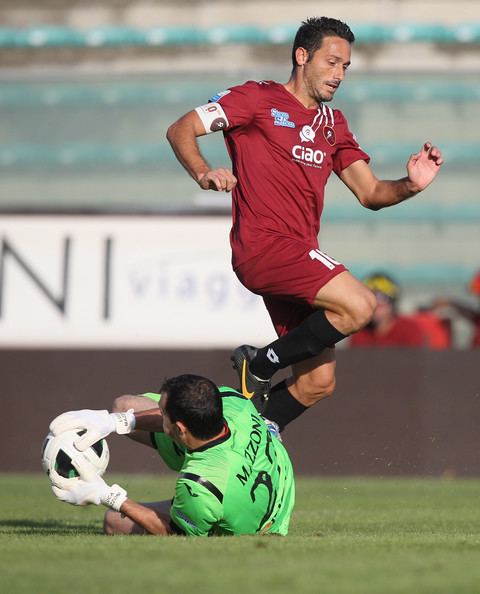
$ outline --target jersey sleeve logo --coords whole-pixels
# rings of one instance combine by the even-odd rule
[[[208,101],[214,103],[219,101],[221,98],[225,96],[231,92],[230,90],[224,90],[226,91],[219,92],[212,96]]]

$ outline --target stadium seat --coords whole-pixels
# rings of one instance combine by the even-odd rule
[[[14,29],[0,28],[0,47],[17,47],[21,48],[32,47],[55,47],[78,46],[84,45],[84,39],[80,31],[66,27],[52,26],[39,26],[23,29]]]
[[[81,34],[85,45],[91,47],[97,47],[126,46],[146,45],[144,36],[141,31],[128,27],[108,26],[110,27],[99,27],[90,29]]]
[[[364,43],[368,44],[373,43],[383,43],[389,41],[390,34],[388,28],[383,25],[375,24],[359,23],[354,27],[356,41],[360,44]]]
[[[441,43],[449,43],[455,40],[452,29],[442,25],[426,23],[400,23],[393,26],[390,30],[390,40],[401,42],[410,42],[415,41]]]
[[[204,31],[198,28],[192,27],[159,26],[148,29],[143,33],[146,44],[153,46],[166,46],[171,45],[175,46],[180,45],[196,45],[208,42]]]
[[[255,44],[261,42],[265,42],[265,36],[262,36],[261,31],[258,27],[241,25],[219,25],[205,30],[204,37],[208,43],[216,45],[226,43],[234,43]]]
[[[470,22],[468,23],[464,23],[456,26],[453,30],[454,37],[456,42],[465,43],[480,43],[480,23]]]

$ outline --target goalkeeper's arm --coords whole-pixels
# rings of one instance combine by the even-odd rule
[[[121,507],[120,512],[145,529],[150,534],[154,535],[167,536],[173,534],[173,532],[170,526],[170,522],[160,515],[154,510],[132,500],[127,498]]]
[[[166,536],[172,534],[169,519],[153,509],[129,499],[126,490],[117,484],[109,485],[96,472],[93,466],[80,455],[72,460],[72,464],[79,473],[79,477],[74,479],[66,479],[53,470],[50,474],[50,478],[52,485],[52,489],[56,497],[63,502],[78,506],[84,506],[92,504],[105,506],[114,512],[118,512],[127,517],[133,522],[146,530],[149,534]]]

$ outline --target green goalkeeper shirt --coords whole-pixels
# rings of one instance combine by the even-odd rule
[[[187,535],[203,536],[227,534],[234,535],[264,533],[287,534],[295,496],[293,469],[287,452],[279,440],[271,435],[252,403],[237,392],[228,387],[220,387],[223,405],[223,415],[229,430],[225,435],[195,450],[188,450],[172,441],[168,436],[162,433],[152,433],[152,440],[163,459],[169,467],[179,472],[171,508],[171,519],[175,526]],[[158,401],[161,396],[149,392],[146,396]]]

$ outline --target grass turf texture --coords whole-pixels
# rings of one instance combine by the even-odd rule
[[[0,475],[0,573],[3,592],[19,594],[78,594],[150,592],[181,592],[185,594],[255,592],[344,594],[361,593],[480,593],[480,480],[424,480],[298,478],[297,483],[297,502],[289,537],[254,537],[202,539],[104,536],[101,531],[104,508],[79,508],[58,502],[51,493],[47,478],[42,475]],[[132,498],[145,501],[170,498],[173,488],[173,477],[130,476],[113,478],[127,489]]]

